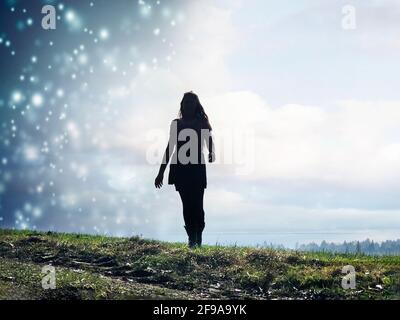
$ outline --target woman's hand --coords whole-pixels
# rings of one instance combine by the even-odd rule
[[[162,173],[159,173],[156,178],[155,181],[155,187],[157,188],[161,188],[163,184],[163,180],[164,176]]]
[[[211,163],[215,162],[215,154],[216,153],[213,152],[209,153],[208,157],[209,163]]]

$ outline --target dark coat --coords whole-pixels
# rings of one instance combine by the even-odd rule
[[[182,188],[187,188],[191,187],[200,188],[207,188],[206,167],[203,149],[207,135],[201,135],[202,130],[210,130],[209,124],[200,120],[195,120],[189,123],[186,123],[180,119],[175,119],[171,125],[171,131],[176,127],[176,134],[170,132],[170,143],[172,141],[176,147],[172,156],[171,159],[170,169],[168,179],[168,183],[175,186],[178,191]],[[198,138],[191,141],[192,137],[188,136],[182,141],[178,139],[180,132],[185,129],[193,129],[196,133]],[[181,156],[177,157],[186,150],[185,154],[188,158],[196,160],[188,163],[182,163]],[[191,152],[196,151],[193,149],[197,149],[197,156],[192,154],[193,158],[190,158]],[[181,148],[186,145],[185,149],[181,150]],[[191,148],[188,149],[189,143]]]

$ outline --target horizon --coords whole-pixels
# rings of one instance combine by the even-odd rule
[[[249,244],[233,242],[232,243],[215,241],[214,243],[209,241],[204,244],[208,246],[242,248],[264,248],[279,249],[303,252],[325,252],[348,253],[338,249],[338,247],[346,245],[361,245],[360,252],[349,251],[348,254],[357,253],[355,254],[382,255],[397,255],[400,251],[400,247],[396,250],[389,252],[387,248],[383,252],[381,247],[383,244],[400,242],[400,238],[394,239],[389,239],[378,241],[368,238],[362,239],[356,238],[353,240],[347,240],[331,241],[327,240],[304,242],[297,242],[293,245],[285,245],[280,243],[264,241],[261,243]],[[181,244],[186,242],[184,240],[180,241],[174,241],[162,240],[151,238],[147,238],[140,234],[135,234],[124,236],[117,236],[109,234],[99,233],[84,233],[56,231],[43,230],[15,229],[0,228],[0,230],[7,231],[22,231],[32,235],[36,233],[41,234],[62,234],[71,235],[100,237],[120,239],[128,239],[137,237],[144,240],[165,242],[171,244],[177,243]],[[369,248],[361,248],[366,243],[372,244],[379,247],[377,252],[372,253]],[[334,248],[322,248],[322,246],[334,246]],[[308,233],[299,233],[303,235]]]

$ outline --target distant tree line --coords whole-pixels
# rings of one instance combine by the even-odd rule
[[[323,240],[320,244],[314,243],[298,245],[297,244],[296,249],[300,251],[322,252],[343,253],[359,254],[374,255],[400,255],[400,239],[396,240],[388,240],[381,242],[375,242],[372,240],[368,239],[363,241],[357,241],[338,243],[329,243]]]

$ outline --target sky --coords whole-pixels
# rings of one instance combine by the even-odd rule
[[[373,239],[377,241],[398,238],[400,227],[400,110],[398,86],[400,40],[400,3],[390,0],[316,1],[312,0],[290,1],[241,0],[161,1],[126,0],[114,1],[8,1],[1,3],[0,24],[0,122],[0,226],[7,228],[49,230],[127,236],[136,235],[168,241],[185,241],[180,200],[172,185],[156,191],[153,184],[167,139],[169,124],[177,116],[183,92],[192,90],[197,93],[210,118],[216,142],[217,163],[207,166],[208,186],[205,196],[206,226],[204,240],[208,243],[251,245],[274,243],[294,247],[297,243]],[[53,4],[58,14],[56,30],[43,30],[41,9],[44,4]]]

